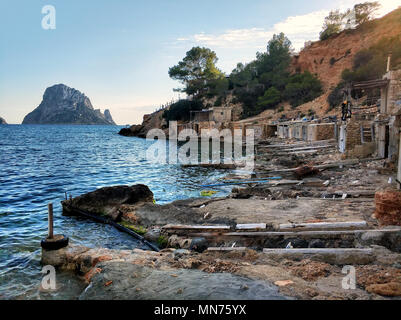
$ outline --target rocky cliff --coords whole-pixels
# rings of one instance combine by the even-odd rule
[[[401,35],[401,7],[391,12],[382,18],[371,21],[364,24],[355,29],[350,30],[346,30],[326,40],[313,42],[307,46],[298,54],[293,57],[290,72],[299,72],[308,71],[317,76],[322,82],[324,91],[322,95],[313,101],[304,104],[294,109],[287,103],[282,104],[280,110],[266,110],[257,117],[275,120],[280,119],[283,115],[287,118],[295,118],[300,115],[308,115],[312,112],[318,117],[323,117],[331,115],[340,115],[341,111],[340,108],[330,109],[327,99],[329,94],[337,85],[341,80],[341,75],[344,70],[352,68],[355,55],[361,50],[370,48],[376,44],[385,37],[390,38]]]
[[[0,124],[7,124],[7,123],[1,116],[0,119]]]
[[[384,37],[390,38],[401,34],[401,8],[391,12],[382,18],[368,22],[354,29],[346,30],[335,36],[333,36],[326,40],[314,42],[302,50],[293,60],[292,71],[309,71],[314,74],[316,74],[323,83],[326,89],[337,85],[341,79],[341,74],[344,69],[352,68],[353,60],[356,53],[363,49],[367,49],[375,44]]]
[[[58,84],[51,87],[47,88],[43,96],[43,100],[39,106],[25,117],[22,123],[25,124],[84,124],[115,125],[109,110],[105,110],[103,115],[99,109],[94,109],[88,97],[79,91],[62,84]]]

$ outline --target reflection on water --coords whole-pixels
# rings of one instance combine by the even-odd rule
[[[146,148],[153,143],[142,139],[122,137],[116,134],[120,128],[112,126],[95,126],[8,125],[0,127],[0,299],[20,298],[25,299],[53,299],[74,298],[82,289],[82,284],[68,273],[57,274],[57,279],[61,289],[54,293],[42,293],[37,290],[41,281],[40,248],[40,239],[46,236],[47,228],[47,202],[53,202],[55,210],[55,232],[67,234],[73,242],[88,246],[127,249],[142,246],[137,241],[109,226],[75,218],[62,217],[60,201],[63,200],[65,192],[76,196],[104,186],[142,184],[148,185],[155,195],[156,202],[163,204],[174,200],[199,196],[200,185],[214,182],[225,173],[203,168],[182,168],[178,165],[168,164],[153,164],[146,159]],[[220,189],[218,196],[226,194],[230,189]]]

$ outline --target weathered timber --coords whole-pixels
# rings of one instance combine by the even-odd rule
[[[206,251],[213,252],[221,252],[240,251],[245,251],[249,248],[243,247],[210,247],[206,249],[208,250]]]
[[[162,231],[168,233],[168,234],[183,235],[187,235],[191,233],[198,232],[213,232],[218,234],[221,233],[229,232],[231,229],[231,227],[226,225],[209,225],[211,226],[204,225],[206,226],[200,225],[174,225],[170,224],[162,227]]]
[[[257,224],[237,224],[236,226],[236,230],[244,231],[244,230],[248,231],[255,230],[265,230],[266,228],[266,224],[264,223],[261,223]]]
[[[358,229],[364,229],[368,227],[367,221],[355,221],[353,222],[325,222],[311,223],[289,224],[279,224],[279,231],[289,231],[294,230],[292,231],[309,230],[340,230],[349,229],[353,230]]]

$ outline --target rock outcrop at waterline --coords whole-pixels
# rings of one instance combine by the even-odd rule
[[[0,124],[7,124],[7,123],[1,116],[0,119]]]
[[[166,130],[167,126],[167,122],[163,117],[164,110],[160,110],[150,114],[144,115],[142,125],[133,125],[127,128],[124,128],[120,130],[119,134],[123,136],[132,136],[136,137],[145,138],[148,132],[153,129],[161,129]]]
[[[153,203],[153,194],[147,186],[143,185],[136,185],[132,186],[124,186],[106,187],[80,196],[70,200],[66,200],[62,202],[63,208],[63,215],[75,215],[74,209],[78,209],[94,215],[106,217],[110,218],[114,221],[121,221],[119,220],[129,221],[136,207],[148,202]]]
[[[58,84],[46,89],[41,104],[24,118],[22,124],[75,124],[90,125],[94,124],[101,125],[115,125],[109,110],[105,110],[104,114],[98,109],[95,110],[92,105],[89,98],[79,91],[62,84]]]
[[[146,133],[144,132],[143,127],[142,125],[133,125],[127,128],[123,128],[119,131],[119,135],[126,136],[132,136],[136,137],[145,138],[146,137]]]

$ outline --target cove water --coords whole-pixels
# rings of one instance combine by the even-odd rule
[[[146,248],[128,235],[120,232],[109,226],[73,217],[62,217],[60,204],[66,192],[74,197],[106,186],[144,184],[150,188],[159,204],[192,197],[199,197],[199,185],[213,183],[227,172],[202,168],[183,168],[179,165],[155,164],[146,159],[146,150],[153,143],[144,139],[118,136],[119,126],[33,125],[0,125],[0,299],[75,299],[85,287],[73,274],[57,272],[57,284],[60,289],[53,293],[46,293],[39,290],[42,277],[40,261],[40,240],[47,235],[47,205],[50,201],[54,204],[55,220],[55,233],[64,233],[75,243],[91,247],[100,247],[124,249]],[[226,195],[230,188],[219,191],[218,196]]]

